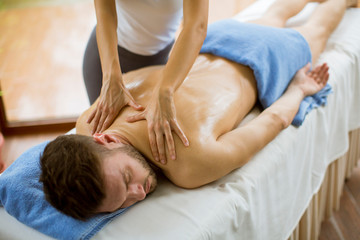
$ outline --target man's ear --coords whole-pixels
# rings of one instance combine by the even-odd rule
[[[119,143],[120,141],[114,137],[110,135],[101,133],[95,133],[93,136],[94,140],[98,143],[104,145],[107,143],[116,142],[114,143]]]
[[[103,145],[105,144],[104,137],[103,139],[103,134],[97,133],[96,132],[93,136],[94,139],[96,143]]]

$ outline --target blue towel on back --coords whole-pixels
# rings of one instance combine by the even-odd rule
[[[311,54],[309,46],[307,42],[300,33],[292,29],[277,28],[248,23],[244,23],[231,19],[226,19],[214,23],[209,26],[207,36],[200,52],[203,53],[210,53],[250,67],[253,71],[256,79],[259,100],[263,107],[267,108],[283,94],[296,72],[311,61]],[[306,114],[314,108],[320,105],[326,104],[327,96],[331,91],[330,85],[328,85],[318,93],[312,96],[305,98],[301,104],[299,110],[292,123],[293,125],[297,126],[301,125],[305,118]]]
[[[45,142],[30,149],[20,156],[0,177],[0,205],[4,206],[5,210],[21,222],[45,234],[57,239],[71,240],[80,239],[89,239],[93,236],[103,227],[117,216],[123,213],[127,209],[121,209],[113,213],[107,214],[99,214],[85,221],[77,220],[61,213],[51,206],[46,200],[42,189],[42,185],[39,181],[40,171],[40,156],[48,142]]]

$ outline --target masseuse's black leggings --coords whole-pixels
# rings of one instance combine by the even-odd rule
[[[86,88],[90,103],[93,104],[100,94],[101,89],[102,85],[102,72],[100,59],[98,49],[96,38],[96,27],[92,32],[88,43],[85,51],[83,63],[83,75]],[[142,67],[154,65],[163,65],[167,62],[169,53],[171,49],[174,42],[173,42],[156,54],[149,56],[145,56],[133,53],[119,46],[118,47],[118,52],[121,68],[122,74],[132,70],[138,69]]]

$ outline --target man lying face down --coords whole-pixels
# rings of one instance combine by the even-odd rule
[[[42,174],[40,179],[44,184],[44,191],[50,203],[58,209],[67,214],[75,218],[83,220],[97,212],[112,212],[118,209],[119,207],[124,208],[144,199],[146,195],[154,190],[157,184],[157,179],[154,171],[149,165],[142,155],[133,146],[117,144],[116,139],[110,140],[108,135],[97,134],[94,138],[75,134],[71,135],[59,136],[56,140],[47,145],[41,159]]]
[[[156,188],[157,182],[153,168],[159,169],[175,185],[185,188],[196,188],[216,180],[242,166],[292,122],[304,97],[315,94],[325,86],[329,77],[326,64],[316,67],[311,71],[309,61],[315,62],[323,49],[329,36],[340,21],[346,7],[345,0],[329,0],[319,5],[309,23],[295,29],[281,29],[287,19],[296,14],[304,7],[307,1],[297,5],[287,0],[278,0],[263,17],[250,24],[239,23],[234,20],[219,22],[214,28],[215,33],[220,29],[230,32],[234,37],[221,47],[222,51],[235,43],[240,50],[253,46],[257,53],[244,52],[233,57],[234,47],[222,55],[216,56],[205,52],[212,52],[211,47],[217,43],[205,40],[203,50],[204,54],[200,54],[187,78],[174,94],[174,99],[178,122],[188,137],[191,146],[185,147],[177,136],[173,135],[176,152],[176,161],[166,151],[166,162],[159,162],[154,158],[150,147],[146,121],[131,121],[137,112],[129,107],[122,110],[112,125],[100,134],[90,135],[93,127],[86,122],[97,102],[79,117],[76,127],[77,134],[61,136],[48,144],[41,158],[42,173],[40,177],[47,200],[60,211],[75,218],[84,219],[101,212],[112,212],[120,208],[126,208],[143,199]],[[138,103],[145,107],[152,95],[152,89],[156,89],[157,79],[162,73],[163,66],[153,66],[131,72],[123,76],[127,87]],[[251,110],[259,99],[267,98],[267,93],[261,93],[260,84],[268,82],[270,87],[265,92],[272,91],[271,87],[280,85],[279,81],[287,81],[286,86],[275,100],[270,103],[258,117],[241,127],[235,128]],[[163,136],[157,136],[157,144],[166,145]],[[236,35],[239,29],[245,29],[246,34]],[[264,48],[273,55],[266,57]],[[283,71],[287,71],[288,77],[284,80]],[[271,25],[279,28],[265,27],[259,25]],[[208,31],[211,41],[211,26]],[[262,57],[269,61],[258,61]],[[236,60],[238,56],[245,59]]]

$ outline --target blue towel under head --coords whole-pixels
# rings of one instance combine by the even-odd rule
[[[259,100],[263,107],[267,108],[279,98],[283,94],[296,72],[311,61],[311,53],[309,45],[302,35],[293,29],[279,28],[248,23],[243,23],[233,19],[226,19],[214,23],[209,26],[207,36],[201,49],[201,53],[210,53],[250,67],[253,71],[256,79]],[[293,125],[297,126],[301,125],[305,118],[306,114],[314,108],[320,105],[326,104],[327,96],[331,91],[330,85],[328,85],[318,93],[312,96],[305,98],[301,104],[299,110],[292,123]]]
[[[103,227],[117,216],[123,213],[127,209],[121,209],[115,212],[108,214],[99,214],[85,221],[76,220],[58,211],[49,204],[46,200],[42,189],[42,185],[39,181],[40,171],[40,156],[48,142],[45,142],[30,149],[20,156],[0,177],[0,206],[2,205],[8,213],[23,223],[45,234],[57,239],[71,240],[74,239],[89,239],[93,236]]]

